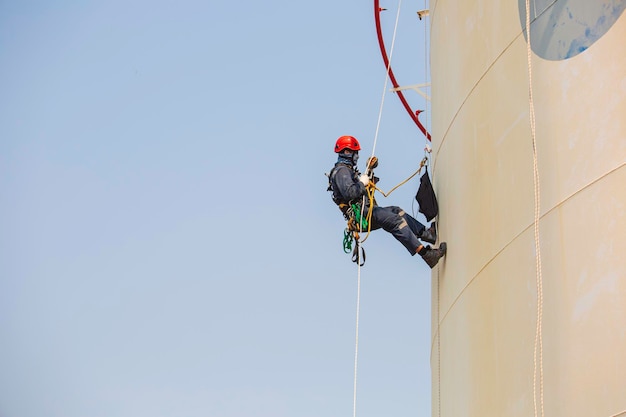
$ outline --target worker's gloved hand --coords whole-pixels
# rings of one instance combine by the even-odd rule
[[[367,174],[363,174],[359,177],[359,181],[365,186],[367,186],[369,184],[370,180],[368,175]]]
[[[366,169],[371,170],[375,169],[378,165],[378,161],[377,157],[374,156],[367,158]]]

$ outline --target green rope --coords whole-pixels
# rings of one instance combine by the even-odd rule
[[[360,230],[366,230],[368,227],[368,223],[367,218],[361,216],[361,209],[359,204],[353,203],[349,211],[351,211],[350,216],[349,224],[344,231],[343,248],[345,253],[349,253],[352,249],[352,245],[354,241],[354,234],[352,230],[355,226],[355,225],[360,223]]]
[[[344,230],[343,247],[345,253],[350,253],[351,249],[352,251],[353,234],[347,228]]]

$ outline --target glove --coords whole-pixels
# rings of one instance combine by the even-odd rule
[[[374,157],[369,157],[366,164],[366,169],[371,170],[375,169],[378,165],[378,161],[377,157],[373,156]]]
[[[368,175],[367,174],[363,174],[359,177],[359,181],[365,186],[367,186],[369,184],[370,180]]]

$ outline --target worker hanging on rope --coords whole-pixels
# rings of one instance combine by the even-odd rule
[[[446,253],[446,243],[444,242],[437,248],[422,244],[420,240],[433,244],[437,241],[436,227],[434,221],[428,229],[422,224],[399,207],[395,206],[382,207],[377,205],[368,190],[378,179],[373,176],[372,169],[376,167],[378,160],[374,157],[367,160],[368,174],[360,174],[357,167],[360,145],[357,139],[351,136],[340,136],[336,142],[334,151],[338,154],[338,160],[329,175],[329,189],[332,193],[333,200],[339,207],[349,223],[358,211],[357,225],[361,222],[360,230],[375,230],[381,228],[392,234],[394,238],[404,245],[411,255],[419,254],[432,269]],[[365,219],[369,219],[369,225],[362,221],[361,216]]]

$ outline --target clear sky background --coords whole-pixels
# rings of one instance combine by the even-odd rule
[[[386,74],[377,46],[372,1],[348,0],[338,2],[146,0],[77,1],[0,0],[0,417],[306,417],[352,416],[357,269],[341,248],[345,222],[326,191],[326,173],[337,160],[332,148],[338,135],[356,135],[363,147],[361,166],[372,150]],[[362,271],[357,416],[430,416],[431,280],[428,267],[382,230],[364,242],[368,260]],[[386,191],[416,171],[426,142],[395,97],[387,93],[377,144],[379,186]],[[404,1],[393,59],[396,74],[403,85],[426,82],[424,27],[415,12],[426,7],[424,0]],[[419,182],[417,178],[378,203],[401,206],[424,221],[413,198]],[[390,48],[397,2],[383,0],[385,31]],[[416,108],[424,108],[416,93],[406,93]]]

